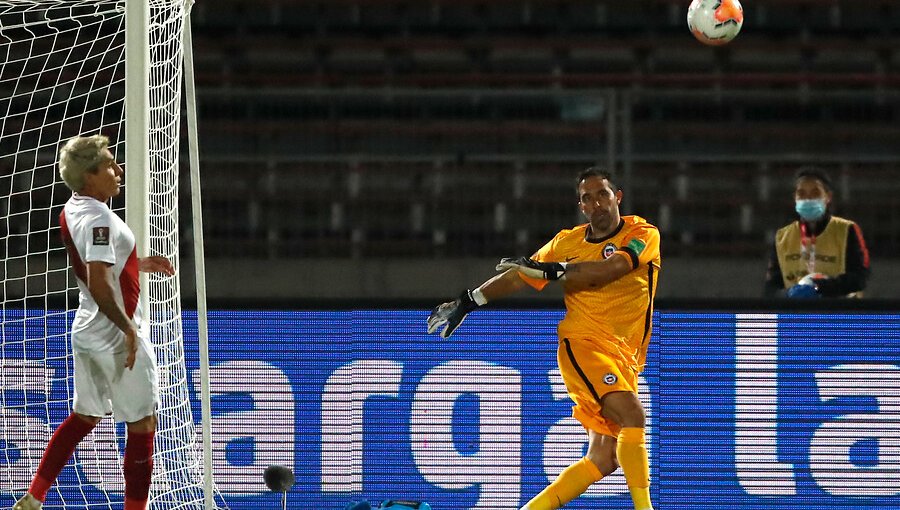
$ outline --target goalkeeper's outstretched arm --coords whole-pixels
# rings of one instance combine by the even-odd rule
[[[592,261],[570,264],[567,265],[566,272],[566,281],[571,285],[575,285],[595,288],[604,286],[620,278],[635,269],[634,265],[631,259],[617,252],[621,256],[613,256],[601,261]]]
[[[527,285],[523,279],[519,277],[516,270],[511,269],[493,277],[474,290],[464,290],[457,299],[439,305],[432,311],[427,321],[427,333],[432,333],[441,328],[440,335],[444,338],[450,337],[470,312],[490,301],[496,300],[520,291]]]
[[[620,278],[637,267],[637,255],[629,256],[613,256],[601,261],[589,261],[578,263],[550,262],[539,262],[530,257],[503,258],[497,266],[497,270],[515,271],[531,278],[550,280],[565,280],[568,285],[589,288],[602,287]]]
[[[511,269],[498,274],[488,280],[476,289],[482,293],[487,301],[494,301],[519,292],[529,285],[518,275],[516,270]]]

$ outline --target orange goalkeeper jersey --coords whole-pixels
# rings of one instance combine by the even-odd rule
[[[599,288],[575,288],[564,281],[566,316],[558,326],[559,338],[586,339],[596,344],[600,350],[619,358],[639,371],[643,369],[650,336],[653,306],[660,266],[660,236],[657,228],[639,216],[623,216],[618,228],[604,239],[586,239],[589,225],[585,224],[560,232],[534,255],[534,259],[544,262],[572,262],[600,261],[613,256],[627,257],[634,269],[617,280]],[[524,280],[540,291],[549,282],[522,276]]]

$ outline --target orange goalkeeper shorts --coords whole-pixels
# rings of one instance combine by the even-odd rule
[[[638,387],[638,374],[620,359],[598,350],[596,345],[588,340],[562,338],[559,343],[557,358],[562,377],[570,397],[574,402],[573,415],[583,426],[600,434],[617,437],[621,426],[602,416],[602,397],[608,393],[622,391],[637,393]]]

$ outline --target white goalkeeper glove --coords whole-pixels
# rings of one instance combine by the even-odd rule
[[[526,276],[537,279],[552,280],[559,280],[565,278],[566,268],[567,264],[564,262],[539,262],[527,257],[519,257],[517,258],[503,258],[496,266],[496,271],[504,271],[510,269],[515,269]]]
[[[439,327],[444,326],[440,333],[441,338],[449,338],[464,320],[468,313],[474,310],[486,302],[483,296],[474,296],[479,290],[474,291],[464,290],[456,300],[444,303],[434,308],[427,321],[427,333],[430,334],[437,330]]]

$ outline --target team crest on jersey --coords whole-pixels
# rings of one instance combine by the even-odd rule
[[[102,245],[104,246],[109,245],[110,241],[109,236],[109,227],[93,227],[93,245]]]
[[[617,377],[615,374],[611,373],[607,373],[603,378],[603,382],[608,385],[612,385],[616,383],[617,381]]]
[[[603,258],[606,259],[610,257],[617,250],[617,246],[614,243],[610,242],[603,247],[602,254]]]

